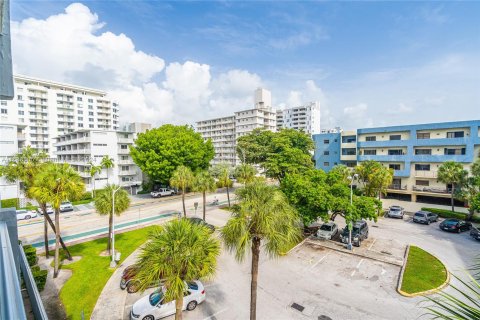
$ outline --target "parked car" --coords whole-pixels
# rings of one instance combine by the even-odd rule
[[[352,227],[352,244],[358,247],[359,247],[362,241],[367,239],[368,237],[369,230],[368,225],[365,220],[359,220],[354,223]],[[340,236],[342,242],[346,244],[348,243],[349,239],[349,231],[348,226],[343,229],[343,230]]]
[[[472,227],[471,223],[462,220],[451,218],[453,219],[447,219],[441,222],[439,226],[441,230],[452,232],[456,232],[459,233],[463,231],[467,231],[471,229]]]
[[[413,222],[418,223],[430,224],[432,222],[437,222],[438,220],[438,215],[430,212],[428,211],[419,211],[415,213],[413,217]]]
[[[131,265],[124,269],[121,279],[120,286],[122,290],[126,289],[128,293],[134,293],[138,291],[139,287],[137,282],[134,278],[137,272],[135,265]],[[160,283],[156,282],[151,283],[149,286],[150,288],[162,286],[164,281],[160,281]]]
[[[191,217],[187,219],[191,222],[191,223],[205,226],[211,230],[211,232],[214,232],[216,227],[208,223],[201,218],[195,217]]]
[[[390,207],[388,212],[387,215],[388,217],[393,218],[398,218],[403,219],[404,215],[404,208],[399,206],[398,206],[395,205]]]
[[[23,209],[19,209],[21,210],[16,210],[16,216],[17,220],[28,220],[31,218],[37,217],[37,213],[33,210],[32,211]]]
[[[318,238],[330,240],[337,234],[338,230],[338,226],[333,222],[329,222],[321,225],[316,234]]]
[[[74,210],[73,206],[71,202],[65,201],[67,202],[62,202],[60,205],[60,212],[74,211],[72,210]]]
[[[46,210],[47,214],[53,214],[54,212],[54,211],[51,205],[47,205]],[[38,206],[37,210],[37,214],[38,213],[41,215],[43,215],[43,211],[40,206],[39,208]]]
[[[480,241],[480,230],[475,227],[472,227],[470,231],[470,236],[474,238],[475,239]]]
[[[167,188],[161,188],[155,191],[153,191],[149,194],[154,198],[156,198],[166,196],[171,196],[175,194],[176,193],[175,190]]]
[[[175,314],[176,311],[175,306],[175,300],[169,301],[165,301],[164,288],[160,288],[151,294],[143,297],[133,304],[130,315],[131,320],[137,319],[146,320],[153,320]],[[191,311],[195,309],[197,305],[203,302],[206,298],[204,286],[200,281],[195,281],[187,284],[187,293],[184,297],[182,310],[186,310]]]

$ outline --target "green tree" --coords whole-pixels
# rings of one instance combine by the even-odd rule
[[[310,136],[300,131],[292,129],[283,129],[277,132],[272,132],[260,129],[256,129],[252,132],[239,138],[237,151],[244,153],[246,162],[252,164],[258,164],[263,167],[267,176],[277,179],[280,181],[289,173],[300,173],[313,168],[312,154],[314,147],[313,141]]]
[[[114,206],[115,210],[115,215],[119,216],[130,207],[130,198],[127,192],[123,189],[116,185],[107,185],[105,189],[98,193],[95,199],[95,207],[97,212],[101,215],[109,215],[109,227],[107,247],[109,254],[112,254],[111,251],[112,227],[113,223],[113,194],[115,191],[115,202]]]
[[[114,160],[107,155],[106,155],[102,158],[101,163],[101,167],[105,168],[107,173],[107,185],[109,182],[109,172],[111,168],[114,168],[115,164],[114,165]]]
[[[246,163],[243,163],[235,167],[233,175],[237,180],[239,182],[244,184],[245,185],[254,181],[256,176],[257,171],[255,167]]]
[[[459,195],[461,198],[465,200],[468,205],[468,209],[469,213],[466,220],[472,220],[475,213],[480,211],[480,160],[477,160],[472,166],[470,170],[470,175],[467,177],[460,183],[461,187]]]
[[[381,171],[383,166],[378,162],[373,160],[369,160],[361,163],[355,167],[355,172],[359,175],[359,180],[362,186],[363,193],[367,196],[371,197],[375,197],[377,193],[376,190],[376,186],[373,180],[375,176],[375,173]]]
[[[257,284],[258,280],[260,250],[262,245],[267,254],[271,257],[276,257],[285,252],[299,240],[301,235],[297,213],[288,203],[282,192],[276,187],[270,186],[263,182],[254,182],[236,191],[240,202],[232,207],[232,217],[221,230],[221,236],[227,248],[234,253],[237,260],[242,262],[249,249],[252,253],[250,319],[256,319]]]
[[[182,319],[183,298],[187,288],[185,283],[200,279],[212,277],[215,273],[217,265],[217,259],[220,253],[220,242],[206,227],[190,223],[188,219],[172,220],[166,224],[155,229],[149,236],[149,240],[141,250],[136,265],[138,271],[135,278],[139,283],[139,289],[143,291],[153,283],[164,280],[165,292],[165,301],[175,301],[176,309],[175,319]]]
[[[438,180],[443,183],[447,184],[451,184],[451,203],[452,211],[454,211],[454,196],[455,190],[457,185],[461,184],[461,182],[466,180],[466,176],[468,175],[468,171],[464,169],[462,164],[457,162],[451,161],[447,161],[440,166],[438,170]]]
[[[191,170],[187,167],[182,165],[182,166],[177,167],[172,176],[170,180],[170,185],[179,189],[182,190],[182,201],[184,217],[186,217],[185,197],[185,193],[186,193],[188,188],[192,187],[194,182],[194,176]]]
[[[90,166],[89,173],[93,184],[92,195],[94,199],[95,197],[95,176],[102,171],[102,166],[97,166],[91,161],[90,160],[89,165]],[[108,176],[108,173],[107,174]]]
[[[328,174],[328,178],[331,183],[343,182],[345,184],[350,184],[349,176],[350,177],[351,177],[354,170],[344,165],[336,165],[330,170]]]
[[[202,170],[195,175],[194,189],[197,191],[202,192],[203,202],[203,220],[206,220],[206,192],[212,192],[216,190],[216,185],[215,180],[210,173],[206,170]]]
[[[218,187],[222,188],[226,187],[228,203],[229,208],[231,205],[230,201],[229,188],[234,185],[233,184],[232,180],[230,179],[231,173],[231,167],[227,164],[220,164],[213,166],[211,169],[212,174],[217,180]]]
[[[139,134],[135,142],[135,145],[130,148],[131,155],[134,161],[140,168],[153,181],[167,184],[176,168],[183,165],[188,167],[193,171],[203,170],[208,169],[210,161],[214,158],[214,149],[210,140],[205,141],[200,134],[195,132],[191,126],[176,126],[168,124],[152,130]]]
[[[79,175],[77,171],[73,169],[70,165],[65,163],[59,164],[54,164],[52,163],[45,167],[35,178],[34,184],[31,188],[31,193],[43,203],[50,203],[55,211],[55,246],[54,269],[54,277],[58,277],[59,261],[60,233],[60,223],[59,219],[60,213],[60,206],[62,202],[69,200],[74,200],[82,196],[85,190],[83,180]]]

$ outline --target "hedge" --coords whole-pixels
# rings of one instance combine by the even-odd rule
[[[43,291],[47,279],[48,271],[46,270],[42,270],[37,266],[35,266],[39,268],[32,268],[32,274],[34,278],[36,285],[39,291]]]
[[[462,219],[462,220],[466,219],[467,215],[467,214],[459,212],[454,212],[449,210],[443,209],[434,208],[422,207],[421,210],[424,211],[428,211],[439,215],[440,217],[445,218],[451,218]],[[480,223],[480,217],[474,216],[473,215],[472,221],[479,223]]]
[[[30,267],[34,266],[37,262],[36,248],[30,245],[25,245],[23,248],[28,262]]]
[[[13,207],[18,208],[18,198],[8,198],[10,199],[5,199],[1,200],[1,207],[4,208],[8,208]]]

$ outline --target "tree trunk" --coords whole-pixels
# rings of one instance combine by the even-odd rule
[[[58,275],[59,269],[59,254],[60,240],[59,242],[60,236],[60,231],[59,216],[60,214],[59,209],[56,208],[55,211],[55,246],[54,267],[54,277],[55,279]]]
[[[48,234],[48,223],[47,218],[46,207],[43,205],[41,205],[41,208],[44,214],[44,239],[45,253],[47,260],[50,256],[49,255]]]
[[[469,206],[468,213],[466,219],[466,221],[470,221],[474,218],[473,217],[475,210],[474,210],[470,207]]]
[[[206,221],[206,193],[207,192],[203,191],[203,220]]]
[[[95,198],[95,179],[93,176],[93,184],[92,197]]]
[[[229,193],[229,189],[228,184],[226,188],[227,192],[228,206],[230,207],[231,206],[230,201]]]
[[[71,255],[62,238],[61,235],[59,235],[60,243],[63,249],[66,253],[67,255],[67,259],[70,261],[72,261],[72,259]],[[47,220],[54,233],[56,233],[56,229],[54,224],[49,215],[48,215],[45,211],[44,216]]]
[[[451,198],[451,205],[453,213],[455,211],[454,206],[454,188],[455,190],[454,186],[455,186],[452,182]]]
[[[185,199],[185,190],[182,190],[182,200],[183,210],[184,216],[186,219],[186,214]]]
[[[175,320],[182,320],[183,299],[183,295],[180,295],[182,296],[178,299],[176,299],[175,303],[176,311],[175,316]]]
[[[252,243],[252,254],[251,277],[251,290],[250,313],[250,320],[256,320],[256,305],[257,299],[258,269],[259,263],[260,243],[260,239],[254,236]]]
[[[111,212],[109,215],[109,228],[108,237],[107,246],[107,250],[109,254],[110,256],[111,254],[111,249],[112,231],[113,219],[113,215]]]

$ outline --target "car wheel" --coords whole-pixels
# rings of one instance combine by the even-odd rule
[[[127,286],[127,292],[130,293],[134,293],[138,291],[138,289],[136,285],[134,284],[136,283],[132,283],[130,282]]]
[[[459,227],[457,230],[457,233],[460,233],[461,231],[461,229]]]
[[[366,239],[368,239],[369,233],[367,231],[365,238]]]
[[[24,219],[28,220],[32,217],[29,215],[28,215],[24,217],[26,218]]]
[[[187,305],[186,309],[189,311],[193,311],[196,307],[197,306],[197,302],[195,301],[190,301]]]
[[[427,225],[429,225],[431,223],[430,220],[427,220]]]
[[[146,316],[141,320],[155,320],[154,316],[150,315],[148,315]]]

